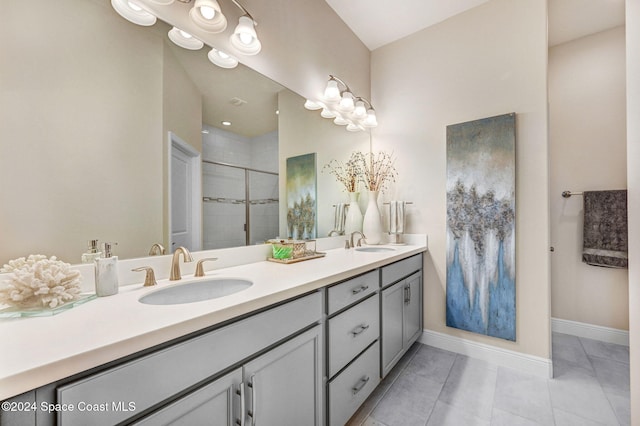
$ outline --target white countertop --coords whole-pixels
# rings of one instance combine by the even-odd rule
[[[327,250],[325,257],[287,265],[264,261],[208,271],[203,279],[184,275],[181,281],[158,280],[158,286],[145,288],[141,284],[122,286],[118,295],[99,298],[54,316],[31,318],[0,319],[0,334],[2,341],[0,352],[0,401],[89,369],[202,329],[348,278],[426,250],[426,237],[423,243],[392,247],[396,250],[389,252],[365,253],[340,248]],[[217,299],[178,305],[146,305],[137,301],[143,295],[166,287],[191,281],[209,279],[214,277],[239,278],[253,281],[253,286],[238,293]]]

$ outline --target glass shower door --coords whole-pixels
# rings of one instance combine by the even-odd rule
[[[260,244],[269,239],[277,237],[279,233],[278,179],[278,174],[252,170],[248,170],[249,194],[249,216],[248,227],[249,231],[247,245]]]
[[[242,246],[246,245],[246,196],[245,171],[239,168],[207,162],[203,162],[203,246],[205,250],[221,248]]]

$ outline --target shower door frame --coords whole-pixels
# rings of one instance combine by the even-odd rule
[[[277,176],[279,176],[279,173],[241,166],[229,163],[209,160],[202,160],[202,163],[210,164],[244,170],[245,194],[245,247],[250,245],[251,230],[250,207],[251,207],[250,190],[249,177],[251,172],[262,173]],[[204,202],[209,197],[203,197]]]

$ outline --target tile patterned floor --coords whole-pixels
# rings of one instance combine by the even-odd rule
[[[515,370],[497,366],[465,356],[419,344],[415,344],[351,419],[347,426],[472,426],[476,425],[497,426],[579,426],[604,425],[625,426],[630,424],[629,369],[629,352],[628,347],[562,334],[553,333],[553,351],[554,379],[545,379]]]

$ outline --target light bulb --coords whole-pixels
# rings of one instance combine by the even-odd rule
[[[353,113],[354,116],[360,119],[360,118],[364,118],[367,114],[364,102],[362,100],[358,100],[357,102],[356,100],[355,107]]]
[[[254,55],[260,52],[261,48],[261,44],[258,38],[254,27],[255,23],[251,17],[247,15],[239,17],[239,22],[230,38],[232,45],[241,53],[247,55]]]
[[[336,114],[332,111],[326,108],[323,108],[321,115],[324,118],[335,118],[336,116]]]
[[[340,111],[345,112],[350,112],[354,110],[354,103],[353,96],[350,92],[346,91],[342,94],[342,97],[340,101],[339,106]]]
[[[338,101],[340,98],[340,92],[338,87],[338,83],[336,80],[330,79],[327,84],[324,94],[324,97],[326,101]]]
[[[350,124],[348,123],[350,122],[342,117],[343,116],[337,115],[334,120],[334,123],[338,125],[344,126]]]
[[[363,126],[369,128],[375,127],[378,125],[376,116],[374,108],[370,108],[367,112],[367,116],[363,123]]]
[[[224,31],[227,26],[227,22],[226,18],[222,12],[218,3],[217,0],[195,0],[194,5],[189,12],[189,15],[192,21],[199,27],[205,31],[213,33],[218,33]]]
[[[317,102],[312,101],[308,99],[307,99],[304,104],[304,107],[309,110],[318,110],[323,108],[322,105]]]
[[[111,5],[122,17],[135,24],[143,26],[150,26],[155,24],[156,20],[156,16],[148,12],[136,3],[134,1],[122,0],[111,0]]]
[[[214,64],[220,67],[225,68],[235,68],[238,64],[238,60],[230,55],[217,49],[213,48],[207,55],[209,60]]]
[[[199,11],[203,18],[209,20],[213,19],[215,17],[216,11],[211,7],[207,6],[203,6],[199,8]]]
[[[244,32],[243,32],[239,34],[239,38],[242,43],[246,45],[248,45],[252,42],[254,38],[251,34]]]
[[[202,48],[204,44],[203,42],[195,38],[190,34],[180,29],[174,27],[168,32],[168,36],[171,41],[177,45],[183,48],[191,50],[198,50]]]

